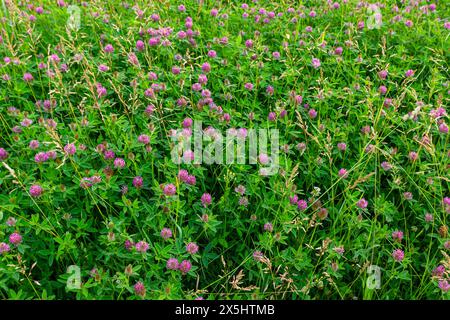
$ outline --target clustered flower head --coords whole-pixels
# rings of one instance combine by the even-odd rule
[[[395,230],[397,231],[392,232],[392,237],[394,241],[401,242],[403,238],[403,232],[399,230]]]
[[[363,198],[361,199],[357,202],[357,206],[361,209],[363,209],[367,208],[368,204],[367,200]]]
[[[401,262],[404,258],[404,251],[401,250],[401,249],[397,249],[393,251],[392,256],[393,257],[395,261]]]
[[[137,176],[133,178],[133,186],[139,189],[140,188],[143,186],[143,178],[141,176]]]
[[[186,245],[186,251],[191,254],[194,254],[198,252],[199,248],[197,244],[193,242],[191,242]]]
[[[321,63],[319,59],[317,58],[312,58],[312,66],[317,69],[318,68],[321,66]]]
[[[183,260],[179,265],[178,269],[180,270],[182,274],[186,274],[191,270],[192,266],[191,262],[188,260]]]
[[[17,232],[12,233],[9,237],[9,240],[11,244],[17,245],[21,243],[22,241],[22,236]]]
[[[163,228],[160,234],[162,238],[166,240],[172,237],[172,233],[171,229],[167,228]]]
[[[149,248],[149,246],[147,242],[143,241],[140,241],[135,244],[136,251],[137,250],[139,252],[143,253],[147,252],[147,251]]]
[[[0,254],[5,254],[9,252],[10,251],[10,247],[7,243],[1,242],[0,245]]]
[[[166,184],[163,189],[164,194],[167,196],[172,196],[176,194],[176,189],[175,185],[171,184]]]
[[[208,193],[204,193],[201,197],[201,202],[204,207],[206,207],[211,204],[212,200],[212,198],[210,194]]]
[[[43,192],[43,188],[39,185],[38,184],[34,184],[29,188],[29,192],[32,197],[37,197],[41,196]]]
[[[134,291],[137,296],[144,297],[146,293],[146,289],[144,285],[141,281],[138,281],[134,286]]]
[[[64,148],[65,153],[68,155],[74,155],[76,152],[76,148],[74,144],[72,143],[68,143],[70,144],[67,144]]]

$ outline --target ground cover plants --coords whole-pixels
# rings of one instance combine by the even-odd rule
[[[450,294],[450,239],[448,229],[450,206],[450,148],[448,131],[450,10],[447,1],[281,1],[85,1],[26,1],[4,0],[0,10],[0,298],[4,299],[448,299]],[[208,146],[226,141],[225,136],[244,142],[245,161],[227,161]],[[251,156],[251,133],[267,132],[267,150],[259,149]],[[204,148],[184,147],[186,142],[200,132]]]

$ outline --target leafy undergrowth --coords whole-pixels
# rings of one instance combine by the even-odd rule
[[[449,299],[450,239],[448,234],[450,149],[448,127],[450,10],[444,1],[381,1],[377,6],[358,1],[251,1],[247,4],[230,1],[96,1],[76,2],[76,8],[63,1],[5,1],[0,11],[0,298],[11,299]],[[251,129],[279,130],[279,167],[271,174],[263,174],[267,162],[276,162],[274,150],[242,163],[188,163],[200,153],[194,149],[177,149],[191,136],[199,123],[210,144],[219,132],[249,140]],[[183,156],[181,163],[174,161],[173,154]]]

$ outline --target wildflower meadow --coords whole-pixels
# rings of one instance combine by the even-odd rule
[[[448,300],[450,296],[450,175],[449,106],[450,7],[447,1],[402,0],[360,1],[353,0],[253,1],[174,0],[146,1],[1,0],[0,8],[0,299],[99,300],[212,300],[223,299],[248,300]]]

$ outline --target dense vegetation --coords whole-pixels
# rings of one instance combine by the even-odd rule
[[[445,1],[381,1],[376,4],[353,1],[210,1],[89,1],[83,2],[5,0],[0,12],[0,297],[4,299],[448,299],[450,294],[450,238],[448,230],[450,207],[450,147],[448,131],[450,10]],[[263,175],[260,169],[275,158],[272,153],[258,153],[257,163],[188,163],[196,155],[194,149],[180,152],[185,162],[177,163],[171,155],[179,139],[188,139],[198,122],[211,141],[219,131],[246,138],[251,129],[279,130],[279,168],[275,174]]]

